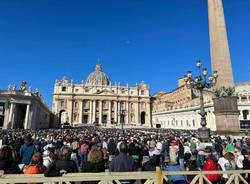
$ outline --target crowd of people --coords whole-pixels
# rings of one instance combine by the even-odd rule
[[[210,143],[206,143],[197,136],[197,132],[193,131],[178,130],[136,129],[126,129],[124,132],[119,129],[114,129],[91,127],[78,128],[80,129],[36,130],[0,130],[0,170],[3,170],[5,174],[44,174],[45,177],[61,176],[68,173],[73,173],[82,172],[91,173],[106,172],[155,171],[157,165],[166,171],[209,171],[243,169],[250,169],[250,160],[249,156],[250,150],[250,140],[246,137],[235,138],[227,136],[213,136]],[[206,176],[213,184],[223,184],[227,182],[230,174],[210,174]],[[170,176],[169,181],[174,184],[187,184],[191,182],[194,176],[179,176]],[[242,176],[250,183],[250,176],[246,174]],[[135,181],[124,181],[122,182],[131,184]],[[88,183],[99,183],[97,182],[85,182]]]

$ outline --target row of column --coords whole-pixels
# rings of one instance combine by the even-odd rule
[[[5,129],[14,128],[19,128],[21,127],[16,127],[16,124],[14,124],[19,122],[16,122],[17,115],[16,114],[18,109],[16,103],[12,103],[14,102],[10,103],[9,108],[5,108],[5,116],[3,128]],[[32,125],[31,124],[32,120],[30,118],[30,104],[27,104],[26,107],[26,112],[24,122],[23,121],[24,125],[23,128],[26,129],[30,129]],[[7,105],[4,106],[7,107]]]
[[[134,123],[140,124],[141,122],[141,110],[140,103],[136,102],[134,102],[134,105],[133,122],[131,120],[131,109],[130,104],[128,101],[124,101],[125,103],[125,108],[122,109],[121,105],[121,101],[93,100],[87,100],[89,104],[88,110],[89,111],[85,112],[83,101],[84,103],[84,100],[80,100],[82,101],[79,101],[79,108],[77,109],[79,114],[79,118],[78,121],[80,124],[83,123],[84,117],[84,115],[88,115],[88,119],[87,123],[89,124],[93,124],[97,119],[98,117],[98,122],[95,123],[103,124],[103,115],[107,115],[107,119],[106,122],[109,126],[110,125],[112,120],[112,102],[114,102],[114,112],[113,121],[118,123],[118,124],[122,123],[119,121],[121,121],[120,114],[122,110],[125,110],[125,116],[124,123]],[[143,110],[146,114],[145,120],[145,124],[151,122],[151,110],[150,103],[144,102],[146,104]],[[68,110],[69,122],[73,122],[73,118],[72,120],[74,109],[73,100],[71,100],[68,105]],[[104,110],[103,107],[103,101],[107,102],[108,108]],[[97,105],[99,108],[99,117],[97,114]]]
[[[99,117],[98,122],[100,124],[104,123],[103,122],[103,117],[104,113],[103,108],[103,101],[99,100],[98,101],[94,100],[90,100],[89,102],[88,100],[89,105],[88,112],[88,123],[91,124],[95,122],[97,117],[98,119]],[[112,101],[106,101],[108,104],[108,108],[106,111],[108,112],[104,114],[107,115],[107,124],[111,124],[112,116]],[[80,101],[80,106],[79,110],[80,112],[79,119],[80,123],[83,122],[83,115],[85,114],[84,112],[83,101]],[[117,116],[118,108],[120,108],[120,103],[118,106],[117,102],[114,102],[114,115],[115,113],[114,120],[115,122],[120,121],[118,117]],[[98,106],[99,112],[99,116],[97,116],[97,102],[99,102]]]
[[[98,123],[101,124],[103,123],[103,115],[108,115],[107,116],[107,124],[111,124],[112,118],[112,101],[108,101],[104,100],[108,103],[108,109],[106,109],[106,113],[104,114],[103,103],[103,101],[99,100],[89,100],[88,102],[89,104],[88,113],[86,113],[84,112],[83,101],[80,101],[79,116],[79,122],[82,123],[83,121],[83,116],[84,114],[88,115],[88,123],[91,124],[95,122],[96,118],[98,118]],[[120,121],[120,113],[122,109],[121,104],[119,101],[113,101],[114,103],[114,122],[117,122],[118,124],[122,123]],[[130,119],[130,114],[131,110],[129,104],[129,102],[126,102],[125,107],[124,109],[126,114],[125,117],[125,123],[129,123]],[[139,108],[140,110],[139,103],[134,103],[136,104],[135,106],[134,121],[138,123],[140,123],[140,113]],[[145,111],[149,111],[146,113],[149,114],[150,110],[150,106],[148,106],[146,110],[145,108]],[[99,116],[97,116],[97,103],[99,103],[98,106],[99,112]]]

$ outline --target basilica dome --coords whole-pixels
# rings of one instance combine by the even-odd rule
[[[101,66],[98,63],[95,68],[95,71],[91,73],[88,77],[85,82],[86,85],[100,86],[103,85],[101,86],[106,86],[111,84],[111,82],[109,78],[102,70]]]

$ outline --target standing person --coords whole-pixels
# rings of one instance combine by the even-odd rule
[[[27,166],[28,165],[29,165],[33,155],[34,154],[36,149],[34,144],[33,144],[31,135],[30,134],[26,136],[25,136],[24,140],[24,144],[21,146],[20,151],[21,163]]]
[[[149,143],[149,156],[153,156],[154,154],[155,149],[156,145],[155,141],[153,140],[155,139],[151,139],[151,141]]]
[[[181,141],[180,140],[178,147],[178,161],[181,168],[184,169],[184,147]]]
[[[65,146],[66,147],[62,147],[59,152],[59,159],[54,161],[48,168],[45,172],[44,175],[47,177],[62,176],[63,174],[72,173],[77,173],[78,171],[78,170],[77,166],[75,162],[71,160],[71,155],[72,151],[69,147]]]
[[[206,147],[205,150],[205,154],[206,162],[205,160],[204,169],[203,167],[202,171],[217,171],[219,170],[218,167],[216,158],[213,156],[212,151],[209,147]],[[209,174],[205,176],[209,179],[211,183],[216,184],[220,181],[220,175],[216,174]]]
[[[88,158],[89,147],[87,143],[87,141],[83,141],[83,143],[80,148],[81,162],[82,165],[84,163],[87,162]]]
[[[169,149],[169,159],[170,163],[175,165],[176,163],[177,165],[177,158],[178,148],[176,140],[173,140]]]
[[[204,141],[202,139],[198,139],[197,146],[197,167],[201,169],[204,167],[205,156],[205,152],[204,151],[206,147],[206,144],[202,142]]]
[[[218,160],[218,163],[222,171],[225,171],[234,169],[235,162],[234,164],[235,157],[233,153],[229,152],[228,151],[225,155]],[[228,174],[223,174],[222,178],[221,179],[221,184],[225,184],[227,181],[229,177]]]

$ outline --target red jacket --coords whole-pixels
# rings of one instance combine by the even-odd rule
[[[203,171],[215,171],[219,170],[217,164],[217,162],[216,162],[212,159],[211,158],[209,159],[205,162],[205,168],[204,166]],[[205,176],[209,179],[209,180],[213,182],[214,181],[219,181],[220,179],[220,175],[218,174],[209,174]]]

